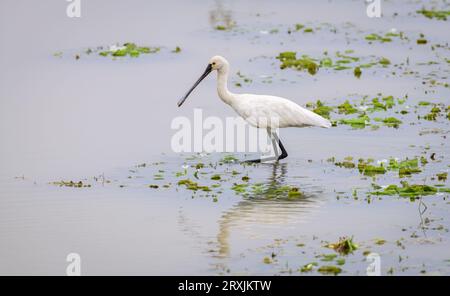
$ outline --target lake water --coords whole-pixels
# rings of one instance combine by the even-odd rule
[[[449,5],[438,1],[390,1],[382,4],[383,18],[368,18],[363,1],[105,1],[81,1],[81,18],[69,18],[66,14],[67,1],[44,1],[4,0],[0,4],[0,170],[0,275],[66,275],[68,253],[79,253],[83,275],[293,274],[317,275],[320,265],[337,265],[335,260],[346,259],[340,266],[343,275],[365,275],[369,263],[365,256],[371,252],[380,255],[382,274],[450,274],[449,194],[444,192],[412,200],[396,196],[369,196],[374,184],[384,186],[401,182],[450,187],[449,181],[437,179],[436,174],[449,171],[448,108],[450,95],[449,74],[448,20],[429,19],[415,12],[425,6],[450,11]],[[210,57],[217,54],[225,56],[231,64],[230,90],[237,92],[280,95],[302,105],[319,100],[333,107],[348,100],[358,106],[364,98],[369,102],[376,97],[394,96],[396,104],[392,109],[370,115],[375,128],[356,129],[344,123],[330,129],[310,128],[281,130],[280,135],[290,156],[279,163],[250,166],[220,161],[227,153],[196,154],[172,152],[170,143],[174,132],[170,124],[176,116],[193,117],[194,108],[202,109],[204,116],[231,117],[235,114],[217,98],[215,75],[208,77],[180,109],[175,104],[204,69]],[[290,69],[281,70],[276,56],[283,51],[293,51],[313,57],[328,56],[337,61],[336,52],[359,57],[365,62],[387,57],[391,63],[385,67],[378,64],[366,69],[359,79],[349,70],[321,67],[316,75]],[[372,177],[333,164],[349,156],[367,159],[411,158],[423,156],[428,161],[417,174],[401,179],[395,170]],[[162,48],[158,53],[118,59],[86,53],[86,49],[126,42]],[[351,254],[343,255],[323,246],[338,241],[340,237],[352,237],[359,248]],[[402,31],[407,38],[393,37],[391,42],[367,41],[365,35]],[[211,187],[213,192],[194,192],[176,183],[187,178]],[[396,129],[374,121],[375,117],[399,117],[403,123]],[[436,121],[421,119],[435,103],[442,109]],[[92,187],[78,188],[53,185],[60,180],[82,182]],[[296,187],[303,193],[301,198],[285,198],[283,189]],[[228,30],[216,30],[223,18],[236,24]],[[312,262],[319,264],[312,271],[301,273],[298,268]],[[235,184],[247,184],[241,176],[250,176],[245,193],[236,189]],[[295,23],[313,28],[313,32],[295,31]],[[232,153],[238,159],[252,158],[253,154]],[[336,259],[324,261],[326,254],[338,254]],[[427,45],[417,44],[416,39],[426,38]],[[197,163],[205,164],[194,177]],[[210,180],[215,173],[221,176],[221,181]],[[247,82],[237,75],[238,71],[252,81]],[[420,101],[433,102],[428,106],[419,105]],[[178,54],[171,51],[178,46],[182,49]],[[343,115],[331,113],[338,121]]]

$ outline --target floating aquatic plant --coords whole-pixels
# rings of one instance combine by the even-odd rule
[[[386,118],[374,118],[375,121],[384,123],[386,126],[391,127],[398,128],[402,121],[394,117],[388,117]]]
[[[325,245],[325,247],[330,248],[341,254],[345,255],[349,254],[358,249],[359,246],[353,242],[353,237],[347,238],[349,237],[341,237],[337,243],[332,243]]]
[[[448,19],[446,18],[450,16],[450,10],[428,10],[424,8],[415,12],[419,13],[417,14],[421,14],[430,19],[434,19],[434,18],[438,20],[442,20],[446,21]]]
[[[53,185],[56,185],[62,187],[71,187],[78,188],[91,187],[91,185],[89,184],[85,184],[81,181],[76,182],[72,181],[55,181],[57,182],[52,182]]]
[[[123,57],[127,56],[134,57],[139,57],[141,53],[142,54],[145,54],[156,53],[160,51],[160,47],[148,47],[138,46],[134,43],[125,43],[121,46],[114,45],[109,48],[109,50],[99,52],[99,55],[104,56]]]
[[[317,73],[319,67],[317,63],[306,55],[304,55],[300,58],[296,58],[296,52],[292,52],[288,51],[287,52],[283,52],[278,55],[276,59],[279,59],[281,63],[280,68],[282,69],[289,68],[293,68],[300,71],[305,70],[307,70],[309,74],[314,75]]]
[[[438,187],[440,188],[434,186],[421,184],[414,184],[410,185],[408,182],[403,181],[400,186],[394,184],[388,186],[381,190],[370,192],[371,195],[385,195],[392,196],[397,195],[403,197],[408,197],[413,198],[421,196],[435,195],[439,192],[450,192],[450,188]]]

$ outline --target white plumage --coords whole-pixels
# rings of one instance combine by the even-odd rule
[[[235,94],[229,91],[227,84],[229,73],[229,64],[227,60],[220,56],[215,56],[211,58],[205,71],[193,86],[178,103],[178,107],[182,105],[189,95],[202,80],[213,70],[217,70],[217,88],[218,94],[222,101],[229,105],[245,120],[254,127],[262,128],[266,128],[270,137],[275,139],[282,151],[282,155],[277,155],[276,161],[287,157],[287,153],[278,137],[273,131],[277,128],[316,126],[326,128],[332,127],[330,121],[315,113],[287,99],[281,97],[265,95],[245,94]],[[259,162],[262,160],[254,160],[253,162]],[[273,150],[277,151],[275,145]]]
[[[280,97],[264,95],[244,94],[238,94],[236,100],[230,104],[233,109],[251,125],[260,128],[265,128],[269,127],[274,128],[298,127],[317,126],[327,128],[331,127],[331,123],[326,119],[315,113],[298,105],[290,100]],[[268,118],[272,119],[268,122]]]

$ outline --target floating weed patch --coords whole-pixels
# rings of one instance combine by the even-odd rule
[[[317,63],[306,55],[303,55],[302,58],[297,59],[296,54],[296,52],[292,52],[288,51],[287,52],[283,52],[278,55],[276,59],[279,59],[281,63],[280,68],[283,69],[287,68],[291,68],[295,69],[299,71],[307,70],[309,74],[314,75],[317,73],[319,67]]]
[[[318,100],[315,105],[313,112],[324,117],[329,119],[330,117],[330,113],[333,109],[333,107],[327,106],[322,102],[319,100]]]
[[[172,49],[172,53],[180,53],[181,52],[181,48],[179,46],[175,46],[177,47],[173,50]]]
[[[363,68],[370,68],[377,65],[381,65],[382,67],[386,67],[391,64],[390,60],[383,57],[379,58],[369,57],[364,58],[365,62],[361,64],[361,58],[356,56],[348,55],[354,51],[348,50],[343,53],[336,51],[336,59],[334,62],[327,52],[324,53],[324,57],[320,58],[312,58],[306,55],[302,55],[301,58],[297,58],[297,52],[291,51],[281,52],[276,58],[281,61],[280,69],[291,68],[301,71],[306,70],[312,75],[316,74],[320,67],[332,69],[336,71],[339,71],[352,69],[355,77],[360,78]]]
[[[431,105],[431,103],[427,101],[419,101],[418,104],[418,106],[426,106]]]
[[[337,275],[342,272],[342,270],[341,268],[336,266],[331,266],[332,265],[328,266],[323,266],[319,267],[317,271],[322,274],[327,275],[331,274],[336,275]]]
[[[388,117],[386,118],[374,118],[374,120],[378,122],[382,122],[385,125],[389,127],[391,127],[398,128],[402,121],[394,117]]]
[[[142,54],[145,54],[156,53],[160,51],[160,47],[154,47],[138,46],[134,43],[124,43],[123,46],[117,46],[115,45],[110,47],[109,50],[101,51],[99,53],[100,56],[104,56],[105,57],[109,56],[116,57],[127,57],[125,56],[134,57],[138,57]]]
[[[326,262],[330,262],[334,260],[337,256],[337,254],[323,254],[323,255],[318,256],[322,258],[321,261]]]
[[[216,175],[211,176],[211,180],[221,180],[221,176],[218,174],[214,174]]]
[[[376,239],[375,240],[375,244],[378,245],[384,245],[386,242],[386,240],[378,238]]]
[[[446,181],[447,179],[447,177],[448,173],[446,172],[442,173],[440,173],[436,174],[436,175],[438,179],[438,181]]]
[[[433,106],[429,113],[424,116],[423,118],[430,121],[435,121],[440,114],[441,113],[441,109],[437,106],[435,106],[437,105]]]
[[[207,192],[211,191],[211,189],[207,186],[201,186],[196,182],[193,181],[189,179],[185,179],[178,181],[177,185],[178,184],[180,186],[185,186],[185,188],[189,190],[196,191],[201,190]]]
[[[422,172],[422,171],[419,167],[419,159],[417,158],[412,159],[408,159],[401,161],[396,160],[391,158],[389,161],[388,168],[390,170],[398,170],[399,172],[399,177],[410,176],[411,174],[418,173]]]
[[[303,273],[305,272],[309,272],[313,270],[314,267],[318,266],[318,263],[316,262],[313,262],[306,264],[299,268],[299,271]]]
[[[349,125],[354,128],[357,129],[361,129],[367,127],[365,126],[370,124],[370,119],[367,115],[363,115],[355,118],[343,119],[339,119],[339,123],[347,125]]]
[[[383,57],[377,62],[380,64],[385,67],[391,64],[390,60],[384,57]]]
[[[397,195],[403,197],[409,197],[413,199],[416,197],[432,195],[438,194],[436,193],[441,192],[450,192],[450,188],[436,187],[428,185],[418,184],[409,185],[406,181],[401,182],[401,187],[397,185],[390,185],[381,190],[370,192],[371,195],[382,195],[393,196]]]
[[[400,33],[388,32],[387,34],[381,35],[375,33],[371,34],[365,36],[365,40],[366,40],[370,42],[375,41],[383,43],[388,42],[392,42],[392,38],[399,38],[397,37],[403,38],[402,33]]]
[[[347,99],[343,104],[339,105],[338,106],[338,111],[339,113],[348,115],[349,114],[357,113],[358,111]]]
[[[81,181],[76,182],[72,181],[55,181],[57,182],[52,182],[51,184],[62,187],[66,187],[81,188],[91,187],[91,185],[89,184],[85,184]]]
[[[418,39],[417,38],[416,43],[419,45],[423,45],[428,43],[428,41],[426,39],[422,38]]]
[[[229,164],[232,163],[237,163],[238,161],[238,160],[235,156],[231,155],[226,155],[218,162],[221,163]]]
[[[339,162],[335,162],[334,158],[327,160],[333,162],[336,166],[351,169],[357,167],[360,173],[367,176],[374,176],[378,174],[384,174],[388,171],[398,171],[399,177],[409,176],[412,174],[423,172],[419,167],[419,158],[400,160],[392,158],[388,160],[390,161],[385,160],[379,161],[375,164],[373,159],[359,159],[357,164],[354,163],[352,157],[346,157],[343,161]],[[422,157],[420,160],[423,166],[427,163],[422,161],[426,161],[426,159]]]
[[[371,159],[366,160],[362,159],[359,159],[358,164],[358,169],[361,174],[368,176],[374,176],[378,174],[384,174],[386,173],[386,169],[384,166],[380,165],[376,165],[370,164],[374,161]]]
[[[334,158],[330,159],[330,163],[331,161],[332,163],[333,161],[336,166],[347,168],[355,168],[356,166],[354,162],[352,161],[353,159],[353,157],[347,157],[341,162],[334,162],[335,161],[335,159]]]
[[[346,237],[341,237],[337,243],[331,243],[324,246],[326,247],[334,250],[340,254],[347,255],[358,249],[359,246],[353,242],[353,237],[350,238]]]
[[[446,21],[448,19],[446,18],[450,16],[450,10],[432,10],[423,9],[416,11],[418,14],[422,14],[424,16],[430,19],[434,19]]]
[[[362,74],[362,71],[360,67],[355,67],[354,69],[354,73],[355,77],[360,78]]]

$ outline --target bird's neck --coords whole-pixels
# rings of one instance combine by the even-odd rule
[[[218,94],[222,101],[223,101],[227,104],[230,105],[233,103],[234,97],[233,93],[229,92],[227,84],[228,84],[228,73],[229,75],[228,67],[225,67],[217,71],[217,88]]]

